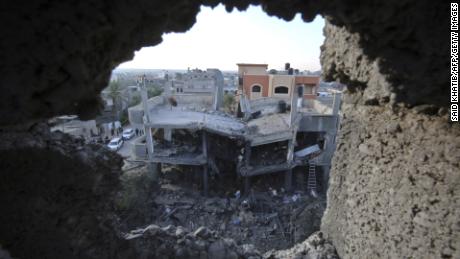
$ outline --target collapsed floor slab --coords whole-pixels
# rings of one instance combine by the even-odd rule
[[[258,112],[260,116],[240,118],[215,110],[205,103],[199,103],[200,96],[188,95],[180,95],[174,107],[167,103],[168,95],[157,96],[149,100],[145,99],[144,104],[131,108],[129,112],[131,123],[135,125],[143,124],[147,131],[162,132],[154,134],[151,147],[148,146],[149,141],[139,141],[135,144],[134,153],[139,159],[143,159],[153,163],[178,164],[196,166],[203,166],[204,171],[208,171],[208,167],[217,172],[220,171],[212,155],[208,149],[211,144],[207,141],[205,132],[230,139],[236,143],[234,155],[238,176],[247,177],[263,174],[279,172],[286,173],[286,186],[291,186],[290,179],[291,170],[298,166],[309,164],[309,158],[319,155],[316,159],[315,165],[322,166],[327,173],[335,146],[335,138],[339,119],[338,108],[340,104],[340,93],[327,100],[326,104],[321,104],[321,100],[302,100],[306,103],[298,102],[294,94],[291,98],[291,102],[295,104],[290,112],[280,111],[272,105],[280,100],[276,98],[265,98],[244,101],[246,107],[242,112],[249,113]],[[187,149],[192,151],[179,153],[172,149],[164,149],[161,143],[168,142],[180,146],[171,134],[178,131],[200,131],[199,141],[193,145],[186,144],[183,149]],[[308,132],[324,132],[315,142],[323,141],[319,152],[307,157],[296,157],[295,152],[309,146],[297,140],[297,134]],[[251,154],[251,149],[257,149],[261,146],[285,142],[287,140],[287,149],[279,154],[269,165],[259,159],[253,160]],[[196,151],[192,146],[202,146],[201,151]],[[154,154],[147,160],[150,147]],[[203,182],[208,176],[207,172],[203,176]],[[301,105],[297,110],[297,102]],[[272,162],[280,160],[277,164]]]

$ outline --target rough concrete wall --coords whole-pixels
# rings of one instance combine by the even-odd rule
[[[155,45],[161,42],[161,33],[172,31],[186,31],[195,21],[195,16],[199,9],[199,3],[194,1],[175,1],[171,2],[147,0],[134,2],[124,0],[112,1],[71,1],[59,2],[43,0],[24,3],[23,1],[3,2],[0,6],[0,22],[2,29],[1,51],[0,78],[1,93],[0,102],[0,125],[15,124],[33,119],[42,119],[58,114],[78,114],[85,118],[93,117],[100,107],[99,93],[107,84],[112,69],[120,63],[133,57],[133,51],[147,45]]]
[[[434,19],[443,11],[447,16],[449,11],[439,4],[428,5],[422,2],[408,6],[408,2],[402,1],[399,5],[409,7],[403,11],[393,8],[389,9],[382,6],[371,20],[362,17],[359,22],[363,27],[370,26],[367,33],[358,33],[349,26],[335,26],[331,17],[324,30],[326,39],[322,49],[321,60],[326,77],[340,80],[348,85],[348,91],[344,96],[342,108],[343,117],[333,164],[328,195],[328,207],[322,222],[322,229],[332,241],[341,258],[460,258],[460,192],[458,186],[460,182],[459,162],[460,158],[460,126],[449,122],[445,107],[449,102],[447,52],[448,42],[443,43],[442,33],[449,24],[443,19]],[[373,44],[362,38],[372,34],[378,36]],[[378,50],[382,42],[388,45]],[[391,27],[396,20],[398,27]],[[389,67],[395,70],[389,73]],[[419,69],[419,74],[412,69]]]
[[[328,194],[328,207],[322,222],[322,229],[332,240],[341,258],[460,258],[460,175],[459,171],[460,151],[460,125],[450,125],[445,117],[429,116],[405,110],[395,113],[382,107],[355,105],[348,100],[343,106],[344,117],[338,142],[338,147],[334,157]]]
[[[118,155],[99,146],[82,146],[82,142],[62,133],[49,134],[49,129],[43,125],[36,125],[31,127],[15,128],[0,131],[0,194],[0,203],[2,207],[0,215],[0,243],[3,248],[9,250],[13,258],[113,258],[121,239],[116,236],[114,210],[111,205],[115,194],[119,188],[119,178],[122,160]],[[0,248],[0,259],[3,252]]]

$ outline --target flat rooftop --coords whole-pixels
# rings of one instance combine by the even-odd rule
[[[205,130],[217,134],[229,137],[242,138],[250,141],[252,146],[261,145],[274,142],[292,139],[294,131],[290,126],[290,112],[281,113],[277,113],[276,110],[278,99],[274,98],[266,98],[254,100],[253,112],[262,111],[258,117],[245,121],[228,114],[218,111],[213,111],[211,99],[191,95],[189,96],[177,96],[178,100],[178,105],[173,107],[166,102],[164,98],[158,98],[149,100],[150,112],[150,122],[148,126],[152,128],[181,129]],[[303,107],[297,109],[300,116],[328,116],[332,115],[333,98],[316,98],[319,100],[303,100]],[[141,112],[143,106],[139,105],[133,109]]]

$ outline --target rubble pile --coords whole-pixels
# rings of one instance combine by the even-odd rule
[[[170,169],[161,180],[154,193],[151,193],[151,201],[141,201],[148,207],[143,212],[150,211],[151,215],[145,215],[144,219],[150,219],[150,221],[137,221],[121,228],[126,231],[142,225],[155,224],[161,227],[174,226],[183,228],[186,232],[192,232],[203,226],[213,230],[219,236],[234,239],[237,244],[252,244],[262,252],[272,249],[286,249],[303,240],[319,229],[321,218],[326,206],[325,198],[314,199],[303,193],[286,193],[281,188],[275,189],[261,183],[255,182],[249,195],[245,196],[238,190],[228,188],[219,190],[211,189],[211,197],[202,196],[199,188],[192,180],[188,181],[193,172],[177,172]]]
[[[227,259],[248,258],[255,259],[262,258],[260,252],[255,249],[253,245],[237,245],[234,240],[220,237],[215,231],[212,231],[205,227],[200,227],[193,232],[189,232],[182,227],[177,227],[170,225],[165,227],[161,227],[157,225],[150,225],[145,228],[134,230],[125,235],[125,238],[135,250],[138,258],[204,258]]]
[[[316,232],[303,242],[297,244],[293,247],[289,249],[285,250],[271,250],[263,255],[268,259],[283,258],[296,259],[300,259],[304,258],[306,259],[310,258],[319,259],[337,259],[339,258],[333,245],[329,242],[323,238],[322,232]]]

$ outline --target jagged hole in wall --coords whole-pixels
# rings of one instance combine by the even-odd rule
[[[288,166],[293,162],[288,153],[316,146],[320,151],[325,149],[325,128],[319,125],[324,122],[308,119],[295,125],[289,117],[294,110],[292,105],[296,105],[299,118],[317,115],[333,116],[333,95],[327,91],[338,85],[319,82],[319,47],[323,40],[322,32],[323,22],[320,17],[310,27],[296,17],[292,24],[267,15],[251,6],[246,12],[228,14],[219,6],[212,12],[207,8],[198,15],[196,24],[186,34],[166,35],[163,43],[153,48],[141,49],[132,61],[123,64],[113,71],[110,84],[125,87],[130,86],[137,96],[129,114],[131,127],[144,131],[144,123],[140,93],[145,87],[153,106],[150,120],[160,126],[151,126],[155,156],[164,163],[159,164],[159,185],[151,191],[152,185],[144,185],[147,172],[145,168],[123,173],[125,188],[120,195],[119,204],[122,209],[122,229],[128,231],[140,225],[150,224],[183,226],[187,231],[193,231],[199,226],[204,225],[224,236],[234,238],[239,243],[251,243],[264,252],[270,249],[284,249],[302,241],[319,228],[320,220],[326,205],[325,196],[330,159],[322,166],[312,165],[308,160],[315,156],[308,156],[298,160],[298,166]],[[147,141],[141,140],[138,157],[148,158]],[[268,64],[261,69],[251,70],[236,63]],[[312,169],[315,174],[315,196],[310,193]],[[204,148],[207,149],[206,166],[200,165]],[[207,187],[202,177],[205,166],[208,174]],[[230,131],[243,124],[245,133]],[[247,149],[253,138],[261,143]],[[252,172],[254,176],[245,178],[241,172]],[[206,186],[210,195],[204,198],[202,191]],[[217,125],[228,129],[221,130],[212,125],[213,119]],[[299,94],[298,102],[293,103],[291,98]],[[222,95],[220,102],[216,110],[217,95]],[[334,117],[333,127],[337,127],[338,118]],[[204,70],[217,67],[220,71]]]

